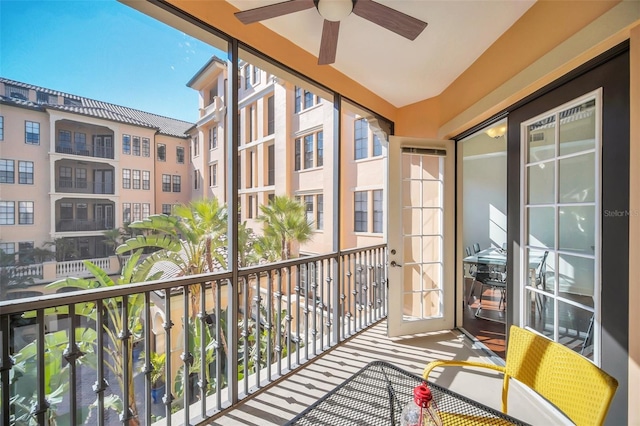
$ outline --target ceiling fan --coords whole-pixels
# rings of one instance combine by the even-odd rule
[[[426,27],[427,23],[403,13],[371,0],[291,0],[238,12],[234,14],[242,23],[248,24],[305,10],[315,7],[324,20],[318,63],[320,65],[334,64],[336,55],[340,21],[353,13],[363,18],[398,34],[410,40],[414,40]]]

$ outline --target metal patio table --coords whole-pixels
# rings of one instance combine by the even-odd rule
[[[290,421],[286,425],[322,425],[331,426],[346,425],[353,426],[394,425],[399,426],[402,409],[412,397],[414,386],[424,382],[422,378],[384,361],[375,361],[370,363]],[[442,418],[444,425],[527,425],[525,423],[491,408],[430,382],[427,382]]]

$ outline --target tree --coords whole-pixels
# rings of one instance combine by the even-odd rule
[[[42,279],[42,275],[38,273],[39,269],[34,266],[35,263],[41,263],[54,257],[54,253],[44,248],[29,248],[18,253],[6,253],[0,249],[0,300],[7,300],[7,295],[9,290],[26,288],[35,283],[35,279]]]
[[[261,249],[264,248],[267,253],[275,247],[276,241],[280,250],[280,260],[288,260],[291,256],[291,249],[294,242],[299,243],[303,243],[311,240],[313,236],[313,222],[308,222],[304,205],[288,196],[275,196],[268,205],[261,205],[260,208],[262,214],[256,219],[263,224],[264,235],[262,238]]]
[[[71,238],[57,238],[52,241],[47,241],[44,245],[48,247],[55,247],[55,256],[57,261],[60,262],[71,260],[78,258],[80,254],[79,250],[77,249],[75,239]]]
[[[104,238],[103,242],[107,247],[111,248],[116,255],[118,260],[119,267],[119,271],[121,271],[123,266],[123,257],[115,252],[117,247],[121,245],[126,239],[129,235],[124,228],[117,228],[104,231],[103,234]]]

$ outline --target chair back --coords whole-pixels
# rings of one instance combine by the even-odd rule
[[[474,243],[473,246],[473,250],[474,254],[479,253],[480,251],[480,247],[479,243]]]
[[[505,383],[508,388],[508,377],[512,377],[530,387],[553,404],[578,426],[587,425],[599,425],[603,423],[618,385],[617,380],[571,349],[532,332],[516,326],[511,326],[510,330],[507,353]]]

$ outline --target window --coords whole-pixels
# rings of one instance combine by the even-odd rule
[[[141,154],[141,142],[139,137],[135,136],[133,136],[132,141],[132,154],[136,156],[140,156]]]
[[[382,145],[380,139],[374,133],[373,138],[373,151],[372,156],[374,157],[382,155]]]
[[[304,94],[304,109],[306,109],[312,107],[314,104],[314,96],[311,92],[305,91]]]
[[[318,196],[317,194],[317,201],[316,222],[316,229],[321,230],[323,229],[324,216],[323,207],[323,194],[319,194]]]
[[[316,162],[317,162],[316,166],[319,167],[323,166],[323,132],[321,131],[317,133],[316,138],[317,139],[316,144]]]
[[[83,168],[78,168],[75,170],[76,176],[76,187],[79,188],[87,188],[87,169]]]
[[[313,134],[304,136],[304,167],[305,169],[313,167],[313,153],[314,155],[313,148]]]
[[[248,151],[248,160],[249,162],[248,167],[248,171],[247,188],[252,188],[253,186],[253,177],[254,157],[254,151],[250,151],[249,153]]]
[[[194,173],[194,189],[196,189],[196,191],[199,187],[199,180],[200,174],[198,170],[195,170]]]
[[[127,224],[132,222],[131,221],[131,203],[123,203],[123,223]]]
[[[31,161],[19,161],[19,184],[34,184],[34,163]]]
[[[6,243],[0,242],[0,252],[1,252],[8,255],[9,254],[15,254],[15,244],[13,243]]]
[[[252,78],[253,84],[256,84],[260,82],[260,69],[255,66],[252,66],[252,71],[253,73]]]
[[[217,82],[209,91],[209,104],[213,103],[215,99],[216,96],[218,96],[218,89]]]
[[[252,141],[256,139],[254,124],[255,105],[251,105],[247,110],[248,132],[248,141]]]
[[[133,206],[133,221],[137,221],[141,220],[141,204],[139,203],[134,203]]]
[[[368,228],[367,218],[368,212],[367,214],[368,195],[366,191],[355,191],[354,194],[354,232],[367,232]]]
[[[5,85],[5,96],[19,99],[24,100],[28,100],[29,94],[29,90],[26,88],[19,87],[6,84]]]
[[[74,208],[73,203],[60,203],[60,219],[63,220],[73,220],[73,212]]]
[[[301,111],[302,94],[302,90],[300,87],[296,87],[295,90],[294,108],[294,112],[297,113]]]
[[[0,183],[4,183],[13,184],[14,182],[14,160],[0,159]]]
[[[0,201],[0,225],[15,225],[15,203],[12,201]]]
[[[195,157],[199,156],[199,143],[197,135],[192,138],[192,153],[193,157]]]
[[[4,140],[4,117],[2,116],[0,116],[0,140]]]
[[[86,133],[76,132],[74,134],[74,138],[76,154],[83,155],[89,155],[89,151],[87,150],[86,143]]]
[[[147,138],[142,138],[142,155],[145,157],[150,157],[150,140]]]
[[[141,175],[140,170],[132,170],[132,181],[133,183],[132,188],[135,189],[140,189],[141,187]]]
[[[162,162],[166,161],[166,145],[164,144],[158,144],[157,147],[157,160]]]
[[[131,170],[129,169],[124,169],[122,170],[123,174],[122,179],[123,188],[126,189],[130,189],[131,187]]]
[[[267,185],[274,185],[275,183],[275,146],[273,145],[269,145],[268,148],[268,170]]]
[[[312,222],[314,218],[313,201],[314,196],[312,195],[306,195],[304,196],[304,200],[306,215],[306,219],[308,223]]]
[[[274,96],[270,96],[267,100],[267,135],[271,135],[274,134],[275,130],[275,115],[274,100]]]
[[[162,214],[169,215],[171,214],[172,207],[171,204],[162,204]]]
[[[123,143],[122,141],[123,154],[127,154],[127,155],[131,154],[131,139],[130,135],[123,134]]]
[[[149,217],[150,215],[150,205],[149,203],[146,203],[142,204],[142,219],[145,219]]]
[[[213,178],[213,186],[217,186],[217,174],[218,166],[219,165],[215,164],[213,166],[213,174],[212,172]]]
[[[181,176],[179,175],[173,175],[173,192],[181,192]]]
[[[218,142],[218,130],[217,126],[214,126],[209,129],[209,148],[210,150],[215,149],[217,148]]]
[[[355,150],[354,157],[356,160],[366,158],[368,155],[368,126],[365,119],[357,119],[354,124],[355,129],[354,132],[354,142]]]
[[[19,211],[19,224],[34,224],[34,202],[28,201],[20,201],[18,209]]]
[[[176,147],[176,160],[178,164],[184,164],[184,147]]]
[[[72,174],[73,172],[71,167],[61,166],[59,169],[59,187],[62,188],[72,188],[73,186]]]
[[[171,176],[172,175],[164,174],[162,176],[162,191],[165,192],[171,192]]]
[[[25,143],[30,144],[38,145],[40,142],[40,124],[37,122],[25,121]]]
[[[58,144],[56,148],[56,152],[68,153],[72,153],[71,138],[71,132],[66,130],[60,130],[58,134]]]
[[[142,171],[142,189],[147,190],[151,189],[150,188],[150,171]]]
[[[76,219],[83,220],[88,220],[88,204],[86,203],[78,203],[76,206]]]
[[[383,233],[383,190],[372,190],[373,200],[373,233]]]
[[[295,151],[294,156],[295,154],[294,161],[294,170],[297,171],[301,169],[301,139],[299,138],[295,140]]]
[[[250,67],[249,65],[245,65],[244,70],[244,80],[245,90],[249,88],[251,85],[251,80]]]

